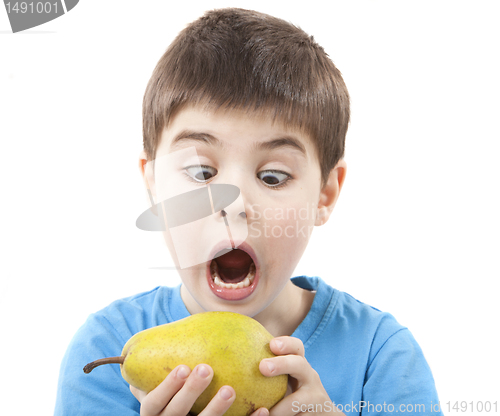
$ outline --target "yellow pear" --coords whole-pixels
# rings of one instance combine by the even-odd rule
[[[202,362],[213,367],[214,375],[210,384],[199,397],[190,411],[195,414],[200,413],[223,385],[231,385],[236,393],[236,399],[225,415],[230,416],[247,416],[260,407],[270,408],[283,398],[286,392],[288,375],[265,377],[260,373],[259,364],[262,359],[274,357],[268,345],[273,336],[257,321],[247,316],[231,312],[214,311],[195,314],[181,320],[144,330],[131,337],[124,346],[120,357],[113,357],[97,360],[86,365],[84,370],[87,374],[98,365],[110,363],[120,363],[122,376],[131,385],[147,393],[157,387],[176,366],[183,364],[193,368]]]

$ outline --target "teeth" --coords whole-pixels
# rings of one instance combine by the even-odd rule
[[[242,281],[236,284],[229,283],[225,283],[220,277],[218,273],[218,266],[216,261],[212,261],[210,268],[211,270],[211,274],[215,284],[220,287],[231,289],[238,289],[250,286],[254,280],[256,271],[254,262],[251,264],[247,275]]]

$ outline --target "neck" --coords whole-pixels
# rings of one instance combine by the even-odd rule
[[[264,310],[253,317],[258,321],[275,337],[282,336],[290,336],[300,324],[306,316],[310,309],[315,295],[311,292],[300,288],[294,285],[290,280],[275,300]]]
[[[315,296],[312,292],[302,289],[294,285],[290,279],[278,296],[264,309],[252,317],[264,326],[274,337],[283,336],[290,336],[300,324],[306,316],[310,309]],[[205,311],[194,299],[189,293],[184,284],[181,284],[181,297],[186,307],[190,314],[200,313]]]

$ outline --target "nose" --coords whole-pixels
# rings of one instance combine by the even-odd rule
[[[247,167],[243,165],[236,160],[226,166],[217,176],[216,183],[235,185],[239,189],[242,202],[239,211],[234,209],[236,207],[230,207],[224,208],[225,212],[233,219],[237,217],[238,221],[242,221],[246,223],[255,217],[255,207],[259,205],[259,190],[256,186],[252,174]],[[221,219],[223,214],[221,212]]]
[[[223,217],[226,224],[227,225],[228,225],[227,220],[227,213],[224,209],[222,210],[221,211],[221,216]],[[240,211],[242,212],[239,212],[238,216],[245,219],[247,218],[247,215],[245,211]]]
[[[228,184],[211,184],[209,186],[213,212],[218,213],[218,217],[228,225],[228,221],[242,221],[246,222],[247,215],[245,207],[245,202],[240,189],[237,186]]]
[[[233,166],[227,166],[223,173],[221,172],[217,175],[217,179],[211,183],[217,185],[232,185],[231,188],[234,188],[239,194],[235,201],[232,203],[217,207],[214,200],[214,212],[220,212],[220,217],[221,219],[242,221],[242,220],[246,223],[247,216],[251,215],[250,208],[250,192],[251,183],[249,183],[244,178],[248,175],[241,166],[236,166],[233,163]],[[214,196],[214,192],[212,190],[212,196]]]
[[[224,224],[233,248],[237,242],[245,241],[248,235],[247,214],[245,211],[245,203],[240,189],[235,184],[219,183],[208,184],[212,201],[214,213],[217,213],[216,218]]]

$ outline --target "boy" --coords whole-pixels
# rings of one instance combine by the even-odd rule
[[[83,375],[82,366],[98,358],[118,355],[126,341],[139,331],[205,311],[226,310],[252,316],[276,337],[269,345],[277,357],[261,361],[259,368],[264,376],[289,374],[288,394],[272,409],[255,409],[253,416],[290,415],[299,413],[378,414],[398,412],[440,415],[433,378],[420,348],[408,330],[397,323],[394,318],[326,285],[320,278],[303,276],[289,279],[308,243],[311,229],[328,221],[345,179],[344,144],[349,118],[349,96],[340,73],[320,47],[303,31],[279,19],[249,10],[225,9],[209,12],[182,31],[160,60],[147,87],[143,105],[144,150],[138,163],[158,217],[171,197],[200,189],[212,189],[221,184],[236,186],[240,193],[237,201],[215,209],[206,218],[219,226],[207,229],[185,226],[186,234],[171,225],[173,216],[165,215],[164,236],[183,282],[176,288],[163,287],[118,301],[90,316],[71,342],[62,364],[55,415],[70,414],[111,415],[185,415],[213,377],[213,370],[205,363],[191,369],[183,365],[176,367],[157,388],[148,394],[131,387],[121,378],[119,366],[103,366],[97,375]],[[236,398],[232,386],[223,386],[201,415],[222,415]],[[228,233],[222,239],[219,225]]]

